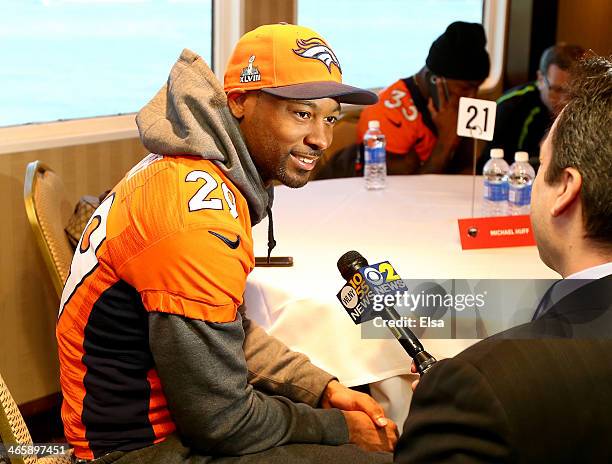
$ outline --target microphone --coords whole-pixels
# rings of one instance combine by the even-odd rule
[[[434,357],[425,351],[417,336],[407,327],[386,326],[392,333],[406,352],[413,360],[417,369],[420,374],[424,374],[437,361]],[[342,276],[347,282],[354,281],[356,276],[361,275],[359,271],[374,272],[380,276],[379,272],[372,268],[368,268],[368,262],[359,252],[352,250],[342,255],[337,262],[337,266]],[[382,311],[388,319],[400,320],[400,316],[393,306],[384,305]],[[362,287],[358,288],[357,293],[361,295],[369,290]],[[387,264],[379,267],[393,270],[390,264],[386,263]],[[346,299],[346,292],[341,292],[338,297],[342,300],[341,293]],[[395,273],[395,280],[400,279]],[[358,298],[356,295],[351,298]]]

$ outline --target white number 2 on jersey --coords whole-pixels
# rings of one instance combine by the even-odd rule
[[[189,211],[192,212],[204,209],[223,210],[223,205],[222,200],[218,198],[206,199],[218,186],[218,182],[208,172],[196,170],[188,173],[185,179],[186,182],[196,182],[199,180],[204,180],[204,184],[191,198],[188,203]],[[237,218],[238,216],[236,205],[236,200],[234,194],[223,181],[221,186],[229,211],[233,218]]]

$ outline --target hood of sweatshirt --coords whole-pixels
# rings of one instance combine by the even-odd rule
[[[226,95],[216,76],[202,58],[185,48],[172,68],[167,82],[152,99],[137,115],[136,120],[142,142],[150,152],[165,155],[176,155],[183,154],[198,155],[215,163],[244,195],[248,203],[252,225],[259,223],[269,213],[273,197],[273,188],[266,189],[249,153],[237,122],[228,108]]]

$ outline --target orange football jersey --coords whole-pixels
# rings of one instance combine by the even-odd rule
[[[241,304],[247,277],[254,265],[250,218],[246,199],[214,163],[195,156],[163,156],[151,154],[136,165],[103,201],[88,223],[76,250],[62,296],[57,331],[63,395],[62,415],[66,436],[79,458],[93,459],[111,450],[129,451],[159,442],[175,430],[149,348],[147,312],[162,312],[210,322],[227,322],[235,320],[237,308]]]
[[[401,79],[380,93],[378,103],[364,108],[361,114],[357,127],[357,143],[361,143],[364,135],[368,128],[368,120],[379,120],[382,133],[386,136],[387,143],[386,148],[388,152],[402,155],[414,151],[422,162],[426,161],[434,149],[437,139],[432,129],[435,129],[427,111],[427,105],[418,92],[410,79]],[[413,87],[411,92],[409,85]]]

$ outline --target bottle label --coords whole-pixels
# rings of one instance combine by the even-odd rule
[[[364,151],[365,164],[380,163],[385,163],[385,151],[384,147],[378,147],[370,148],[366,147]]]
[[[520,187],[514,186],[510,186],[508,199],[511,204],[515,206],[525,206],[530,204],[531,198],[531,185],[524,185]]]
[[[508,199],[508,183],[504,182],[499,183],[486,180],[484,182],[484,198],[489,201],[504,201]]]

